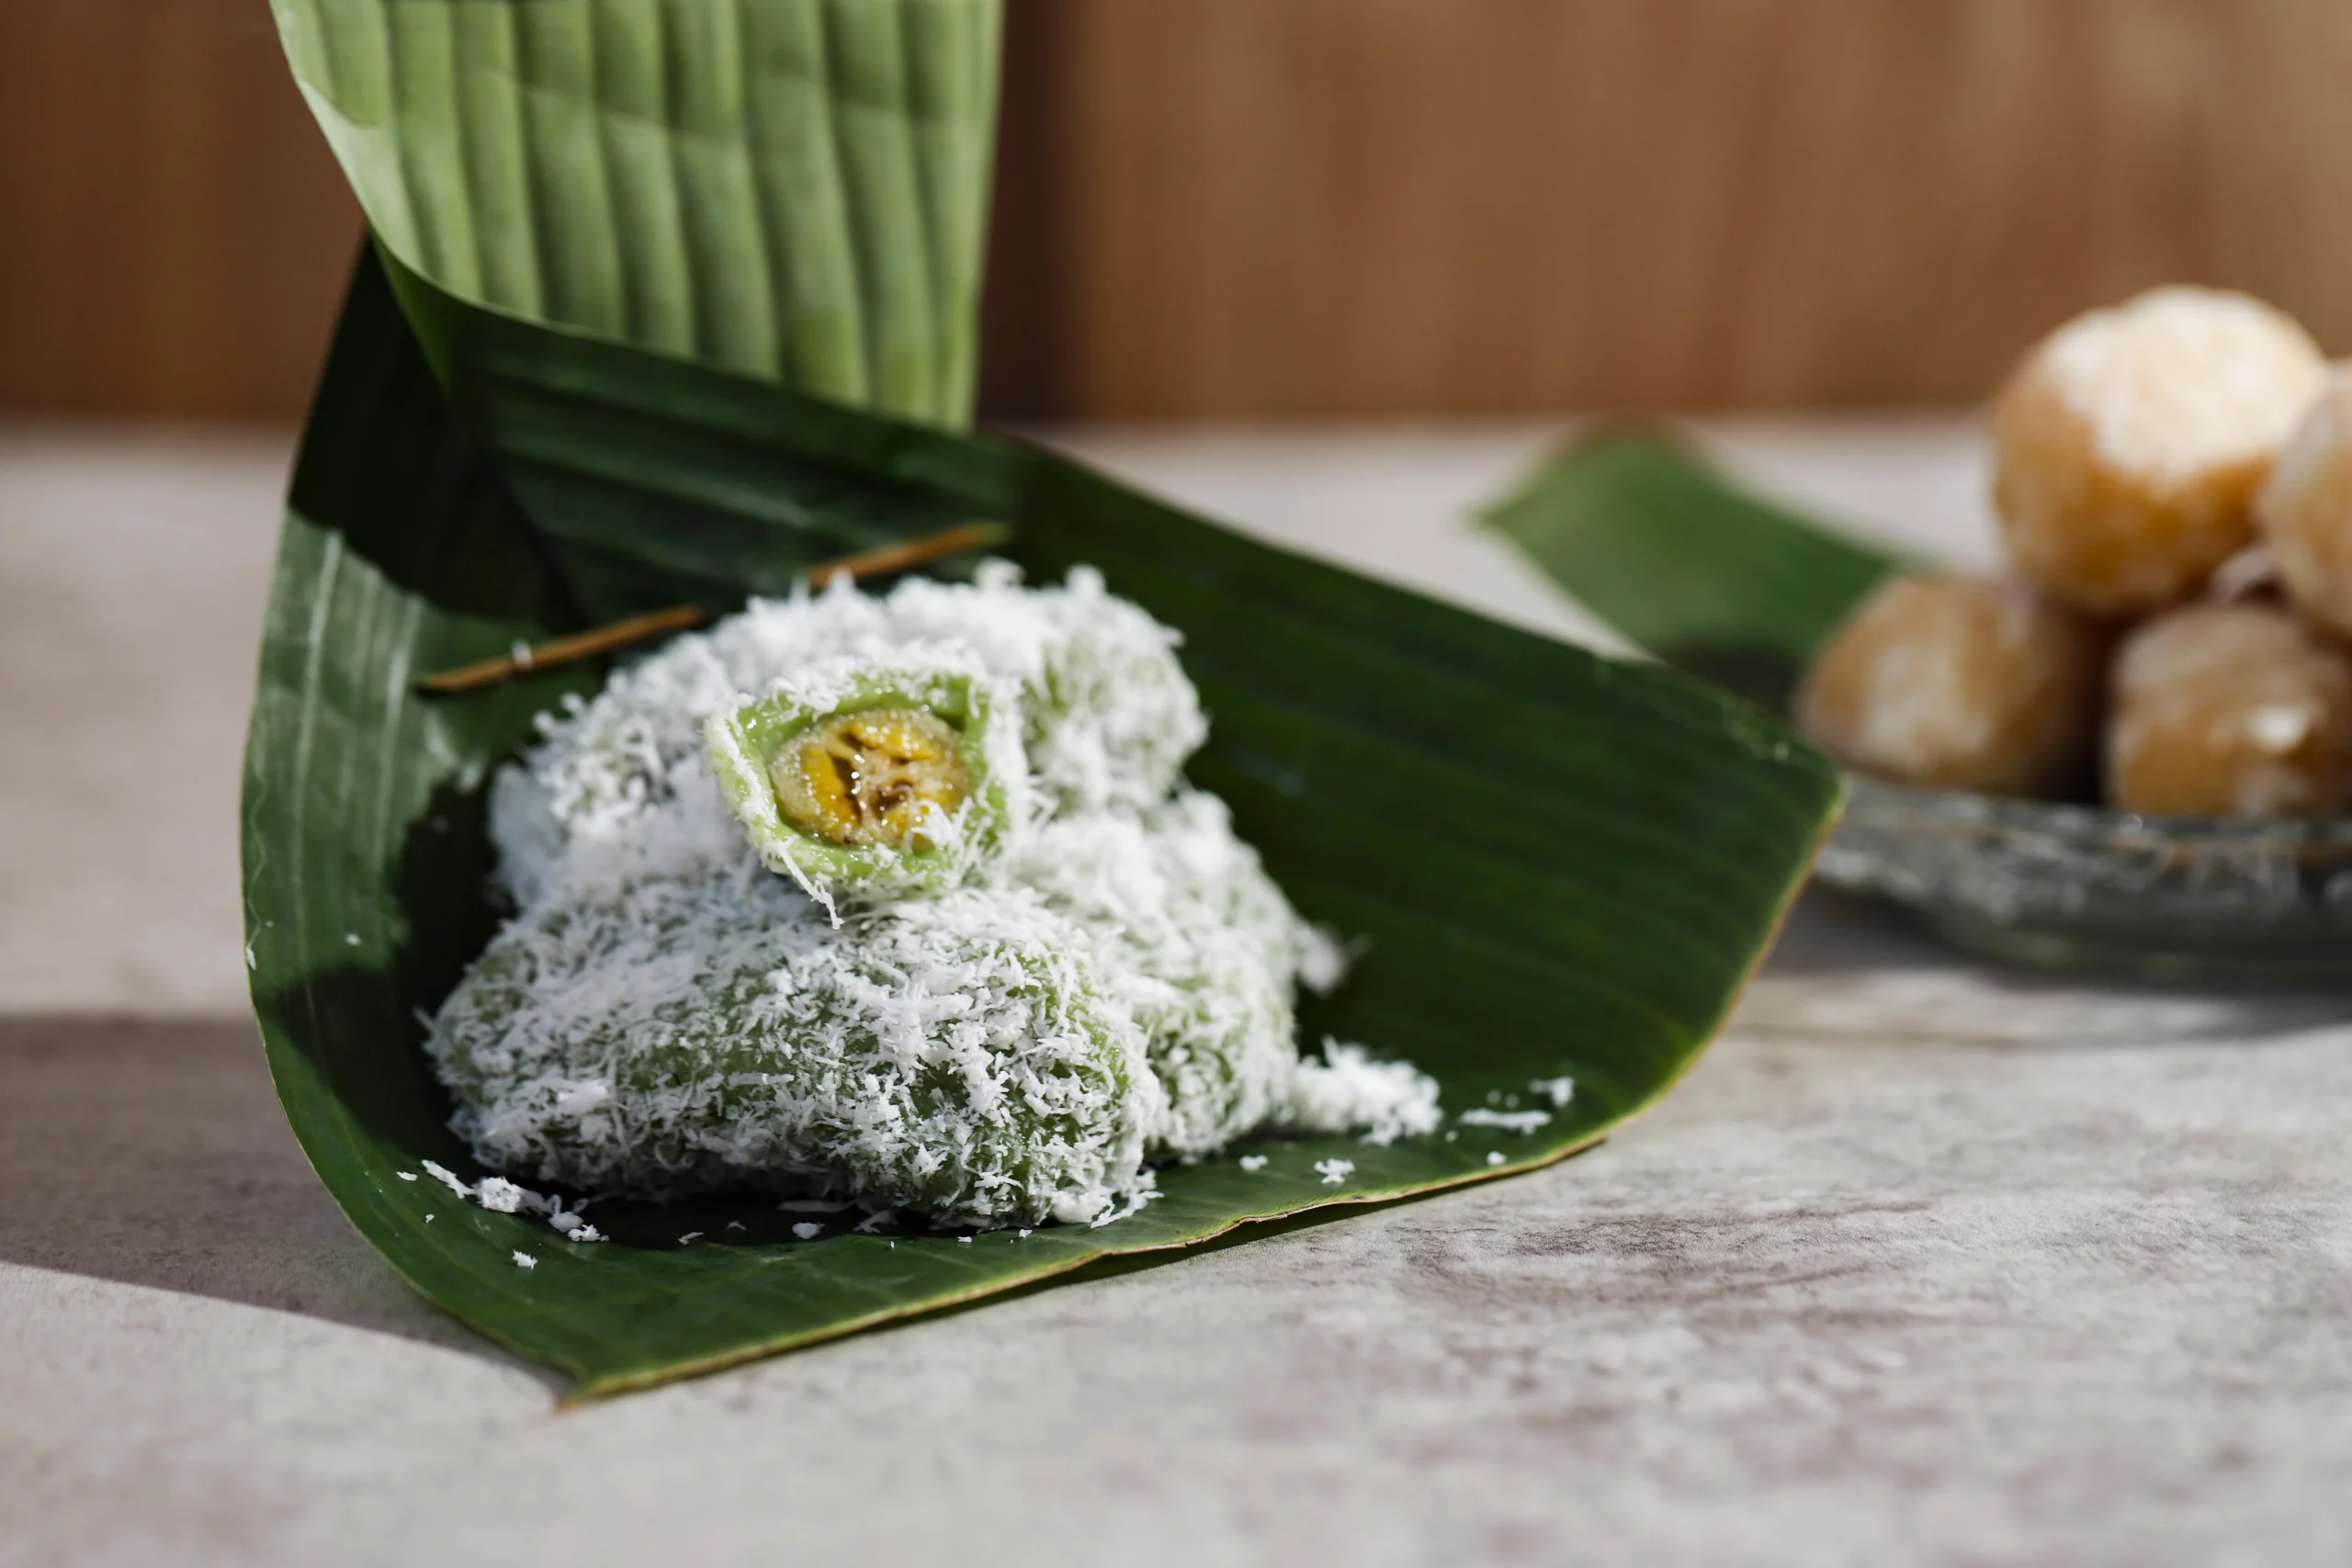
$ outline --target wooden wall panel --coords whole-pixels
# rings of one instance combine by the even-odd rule
[[[0,412],[290,417],[304,407],[360,231],[357,212],[286,70],[265,0],[0,0]]]
[[[2339,352],[2352,333],[2352,4],[2315,0],[1018,0],[1035,47],[1065,64],[1027,137],[1046,163],[1012,173],[1050,193],[1052,270],[1001,286],[1052,294],[1053,332],[996,344],[1031,412],[1120,417],[1415,414],[1625,405],[1771,406],[1934,401],[1977,397],[2029,339],[2071,310],[2168,278],[2236,283],[2300,310]],[[1021,321],[1049,312],[1035,299],[998,309]]]
[[[1943,401],[1977,396],[2026,340],[2069,310],[2172,276],[2242,284],[2302,312],[2338,352],[2352,349],[2352,12],[2348,0],[1012,0],[1004,151],[990,295],[986,407],[1001,415],[1236,417],[1473,413],[1622,405],[1773,406]],[[357,233],[356,213],[282,65],[264,0],[0,0],[0,411],[290,415],[301,408]]]

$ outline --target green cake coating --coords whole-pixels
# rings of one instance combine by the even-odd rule
[[[1142,1183],[1146,1138],[1165,1118],[1165,1100],[1134,1019],[1104,992],[1083,937],[1033,894],[963,891],[852,921],[837,933],[802,900],[745,895],[731,877],[644,882],[606,901],[556,904],[512,924],[477,964],[437,1020],[431,1049],[461,1106],[456,1123],[487,1164],[577,1188],[662,1197],[741,1184],[850,1195],[953,1223],[988,1225],[1096,1219]]]

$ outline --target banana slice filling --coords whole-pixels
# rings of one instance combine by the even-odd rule
[[[888,707],[838,716],[816,728],[797,743],[783,750],[771,763],[770,773],[782,816],[807,833],[843,846],[925,847],[933,841],[925,828],[953,817],[970,794],[970,776],[960,758],[958,732],[933,714],[909,707]]]

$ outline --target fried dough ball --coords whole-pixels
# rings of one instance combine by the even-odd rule
[[[1863,773],[1911,784],[2014,795],[2062,795],[2086,784],[2097,745],[2099,691],[2108,637],[2098,624],[2053,604],[2026,584],[1956,576],[1896,578],[1876,589],[1818,656],[1799,695],[1796,716],[1804,731],[1839,761]]]
[[[2126,639],[2114,665],[2107,754],[2107,787],[2113,805],[2137,812],[2305,818],[2334,813],[2352,803],[2352,659],[2278,605],[2247,603],[2190,605],[2152,619]]]
[[[1999,395],[1994,410],[1995,501],[2012,558],[2020,572],[2054,596],[2094,613],[2139,613],[2159,608],[2189,596],[2213,570],[2252,539],[2251,495],[2325,379],[2326,364],[2308,334],[2290,319],[2252,298],[2211,290],[2173,287],[2075,319],[2033,349]]]
[[[2289,595],[2305,616],[2337,633],[2352,637],[2352,372],[2340,371],[2308,412],[2277,461],[2256,501],[2256,518]]]

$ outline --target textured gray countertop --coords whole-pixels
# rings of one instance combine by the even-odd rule
[[[0,431],[0,1563],[336,1561],[1057,1562],[2335,1563],[2352,1559],[2352,1011],[2342,1005],[2113,989],[2002,973],[1946,956],[1851,903],[1808,897],[1725,1037],[1659,1111],[1596,1151],[1540,1174],[970,1310],[652,1393],[559,1414],[548,1380],[476,1340],[407,1292],[342,1221],[292,1145],[243,1017],[233,866],[235,761],[283,444]],[[1459,514],[1541,445],[1532,431],[1074,436],[1097,458],[1275,536],[1550,631],[1589,632]],[[1713,437],[1744,470],[1830,511],[1962,559],[1986,558],[1978,448],[1962,425],[1722,427]]]

